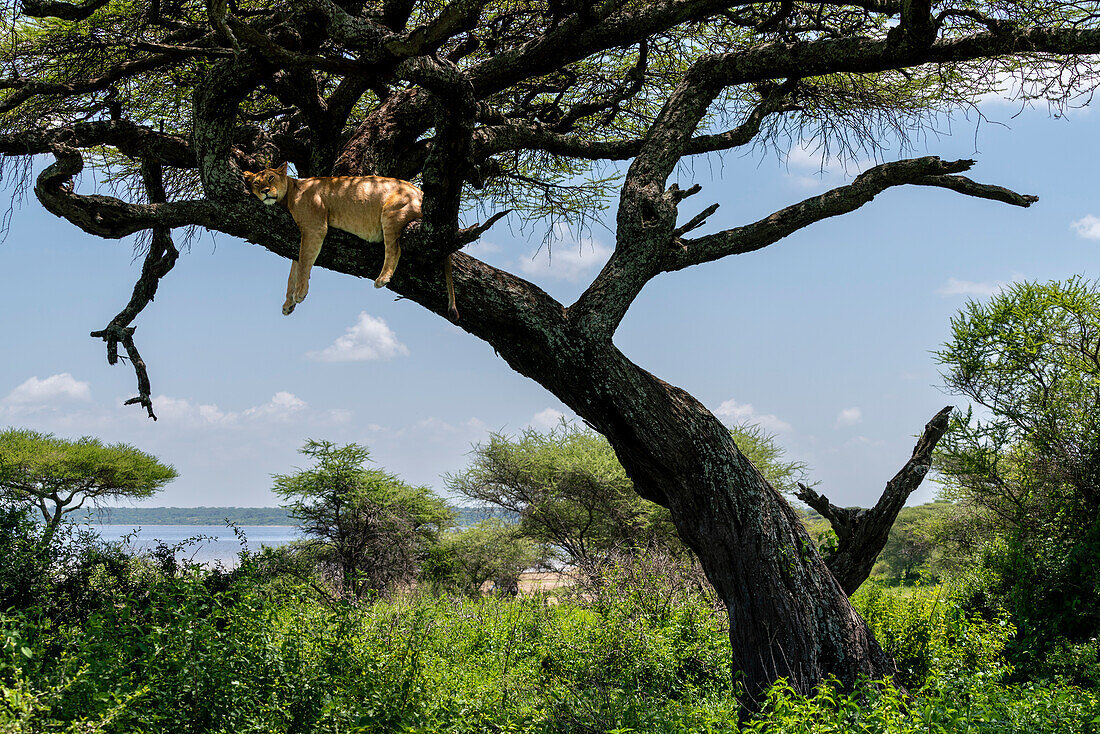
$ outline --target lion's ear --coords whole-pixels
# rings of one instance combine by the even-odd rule
[[[251,182],[257,174],[249,171],[243,171],[242,173],[243,177],[247,182]]]
[[[287,171],[287,162],[284,162],[283,164],[274,170],[281,175],[286,175]]]

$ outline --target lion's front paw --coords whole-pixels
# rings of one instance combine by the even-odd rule
[[[387,286],[390,281],[390,276],[379,276],[374,282],[375,288],[383,288]]]
[[[295,304],[303,302],[308,294],[308,282],[298,284],[294,296],[294,300]]]
[[[294,311],[296,304],[292,299],[288,298],[284,303],[282,307],[282,313],[284,316],[289,315]]]

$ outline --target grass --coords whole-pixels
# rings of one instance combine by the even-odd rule
[[[280,586],[278,590],[242,575],[218,590],[208,574],[193,571],[174,578],[159,577],[135,591],[105,593],[101,606],[79,623],[55,624],[29,613],[0,615],[0,732],[166,732],[301,733],[480,732],[566,733],[686,732],[867,733],[1083,734],[1100,731],[1100,699],[1095,691],[1059,683],[1007,685],[1000,653],[1012,630],[1000,621],[968,618],[940,588],[902,594],[871,587],[854,599],[884,645],[901,660],[912,697],[881,683],[845,693],[826,683],[812,697],[798,696],[781,681],[773,688],[761,713],[749,719],[738,703],[729,662],[726,620],[705,594],[679,591],[669,579],[613,575],[597,597],[566,594],[550,605],[543,597],[464,599],[415,594],[361,605],[323,602],[307,589]]]

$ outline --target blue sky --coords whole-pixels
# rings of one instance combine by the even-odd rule
[[[124,304],[140,269],[129,241],[100,241],[47,214],[33,198],[14,211],[10,232],[0,247],[0,311],[4,325],[4,359],[0,365],[0,424],[131,443],[175,465],[181,476],[147,505],[274,505],[270,476],[299,466],[296,450],[308,437],[366,444],[377,463],[411,481],[444,490],[441,474],[462,470],[472,445],[496,432],[548,427],[568,411],[543,388],[511,371],[489,348],[453,325],[362,280],[314,270],[309,297],[289,318],[280,314],[289,263],[258,247],[226,237],[196,237],[137,324],[136,342],[150,369],[159,422],[121,403],[136,392],[131,368],[106,365],[104,345],[87,334],[103,327]],[[961,401],[943,393],[931,353],[949,336],[949,318],[970,298],[985,298],[1004,282],[1095,276],[1100,244],[1100,182],[1096,170],[1100,124],[1086,107],[1063,117],[990,100],[981,110],[998,124],[955,118],[947,134],[920,143],[912,154],[977,159],[972,178],[1040,196],[1040,202],[1027,210],[926,187],[895,187],[855,213],[822,222],[762,251],[660,277],[644,289],[615,338],[620,348],[641,366],[693,394],[730,424],[750,419],[775,432],[791,458],[807,462],[820,489],[838,504],[870,504],[912,451],[913,436],[940,407]],[[680,206],[683,221],[714,201],[722,205],[700,234],[743,223],[851,179],[860,166],[839,167],[804,148],[784,159],[773,151],[697,160],[679,173],[681,185],[700,182],[704,190]],[[567,303],[577,297],[609,252],[613,239],[599,224],[581,233],[563,229],[548,261],[539,235],[511,230],[506,218],[471,253],[527,277]],[[936,489],[929,483],[913,499],[927,501]],[[87,175],[78,190],[91,190]]]

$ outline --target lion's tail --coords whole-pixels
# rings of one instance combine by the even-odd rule
[[[455,293],[452,276],[452,255],[447,255],[444,262],[444,272],[448,303],[448,314],[452,321],[456,322],[459,320],[459,316],[456,304]]]

